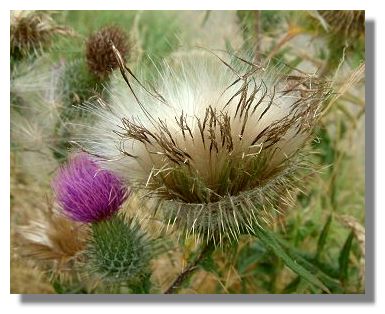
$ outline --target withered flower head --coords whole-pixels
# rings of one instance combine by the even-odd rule
[[[72,221],[59,213],[50,208],[48,211],[37,211],[35,218],[30,221],[28,225],[20,226],[17,228],[18,251],[20,255],[33,261],[41,268],[60,273],[72,272],[73,268],[73,264],[76,257],[85,247],[87,232],[86,226],[80,224]]]
[[[324,20],[332,33],[340,35],[346,38],[356,38],[365,33],[365,12],[361,10],[321,10],[317,11]]]
[[[11,56],[18,58],[22,58],[34,53],[38,53],[43,48],[49,45],[54,35],[58,34],[63,35],[67,35],[71,33],[69,29],[58,25],[56,23],[49,14],[38,11],[11,11],[10,40],[10,46]]]
[[[222,243],[223,239],[237,239],[241,233],[253,232],[253,227],[257,224],[269,225],[291,199],[290,192],[298,183],[295,177],[299,170],[306,166],[303,149],[310,137],[318,116],[319,109],[327,93],[323,85],[311,76],[295,70],[290,74],[282,74],[280,69],[254,64],[242,58],[222,56],[204,52],[174,59],[167,63],[159,74],[160,78],[156,86],[145,87],[136,76],[128,77],[131,71],[120,62],[122,73],[130,88],[121,84],[111,88],[111,98],[107,101],[98,99],[89,105],[99,117],[90,134],[82,143],[92,152],[106,159],[106,167],[111,167],[130,182],[134,188],[158,200],[158,205],[168,224],[175,224],[189,234]]]
[[[86,59],[89,70],[95,75],[100,78],[106,78],[112,70],[118,67],[118,64],[112,49],[112,42],[121,53],[124,59],[125,59],[128,53],[129,49],[128,37],[124,31],[118,26],[107,26],[92,34],[88,39],[86,45]]]

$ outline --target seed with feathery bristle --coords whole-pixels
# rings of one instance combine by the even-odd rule
[[[112,70],[119,67],[111,46],[112,42],[121,52],[124,59],[125,59],[129,51],[128,35],[118,26],[107,26],[92,34],[88,39],[86,45],[86,59],[89,70],[98,77],[103,79],[109,75]]]
[[[84,138],[84,145],[90,152],[106,158],[106,167],[111,167],[129,181],[136,189],[156,198],[168,224],[176,224],[186,233],[220,242],[226,239],[235,239],[242,233],[251,233],[255,224],[264,225],[274,221],[283,202],[289,203],[291,199],[290,192],[297,186],[296,174],[306,164],[304,148],[317,120],[319,107],[328,93],[325,85],[309,75],[293,70],[290,75],[282,75],[279,69],[268,69],[235,56],[228,58],[207,52],[179,58],[165,64],[157,87],[147,88],[124,64],[116,51],[122,74],[129,88],[125,89],[122,85],[112,86],[110,100],[93,102],[89,106],[99,117],[90,135]]]

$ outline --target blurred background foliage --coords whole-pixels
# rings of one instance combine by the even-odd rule
[[[117,11],[57,11],[53,12],[14,12],[11,21],[11,185],[11,293],[91,293],[96,291],[82,286],[80,281],[69,282],[41,269],[33,262],[25,259],[18,248],[19,238],[14,226],[25,224],[50,202],[51,194],[49,186],[52,174],[65,159],[72,148],[70,142],[78,123],[90,119],[80,105],[94,94],[104,94],[110,77],[98,78],[88,69],[85,52],[88,38],[105,26],[119,26],[127,35],[129,48],[124,60],[135,71],[148,71],[150,64],[156,65],[169,56],[180,53],[180,47],[202,46],[214,49],[223,49],[235,53],[240,50],[253,51],[256,60],[270,59],[272,64],[284,63],[321,77],[333,84],[333,93],[325,106],[312,146],[315,153],[312,160],[318,169],[312,174],[306,192],[297,196],[296,207],[287,210],[287,215],[275,224],[274,230],[279,236],[279,246],[265,246],[263,236],[258,239],[244,236],[238,244],[224,250],[218,249],[210,256],[200,261],[198,270],[183,283],[180,293],[324,293],[286,266],[284,253],[322,281],[330,293],[363,293],[365,285],[365,213],[364,140],[365,136],[364,41],[364,12],[357,11]],[[154,259],[152,279],[156,288],[145,292],[163,292],[179,273],[198,253],[199,249],[192,239],[172,239],[172,244],[167,252]],[[285,252],[278,253],[281,247]]]

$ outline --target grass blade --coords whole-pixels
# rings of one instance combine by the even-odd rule
[[[284,249],[279,243],[276,239],[274,234],[270,232],[257,227],[255,230],[256,236],[262,241],[264,245],[271,249],[277,256],[281,258],[286,265],[288,267],[302,278],[314,286],[319,288],[325,292],[330,293],[329,289],[315,276],[302,266],[298,262],[288,255]]]
[[[354,236],[354,233],[355,232],[351,231],[342,249],[341,250],[339,257],[339,263],[340,279],[342,283],[345,283],[348,277],[348,269],[349,257],[352,245],[352,241]]]
[[[318,260],[320,256],[325,245],[327,236],[330,229],[330,227],[332,220],[332,214],[330,214],[325,224],[319,237],[317,246],[317,250],[316,254],[315,259]]]

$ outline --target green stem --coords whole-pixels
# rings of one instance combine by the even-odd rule
[[[206,258],[210,256],[213,251],[214,248],[213,243],[209,242],[205,244],[205,245],[196,259],[191,263],[186,268],[174,281],[164,293],[165,294],[173,294],[177,292],[181,287],[185,281],[189,279],[192,275],[198,268],[199,264]]]

